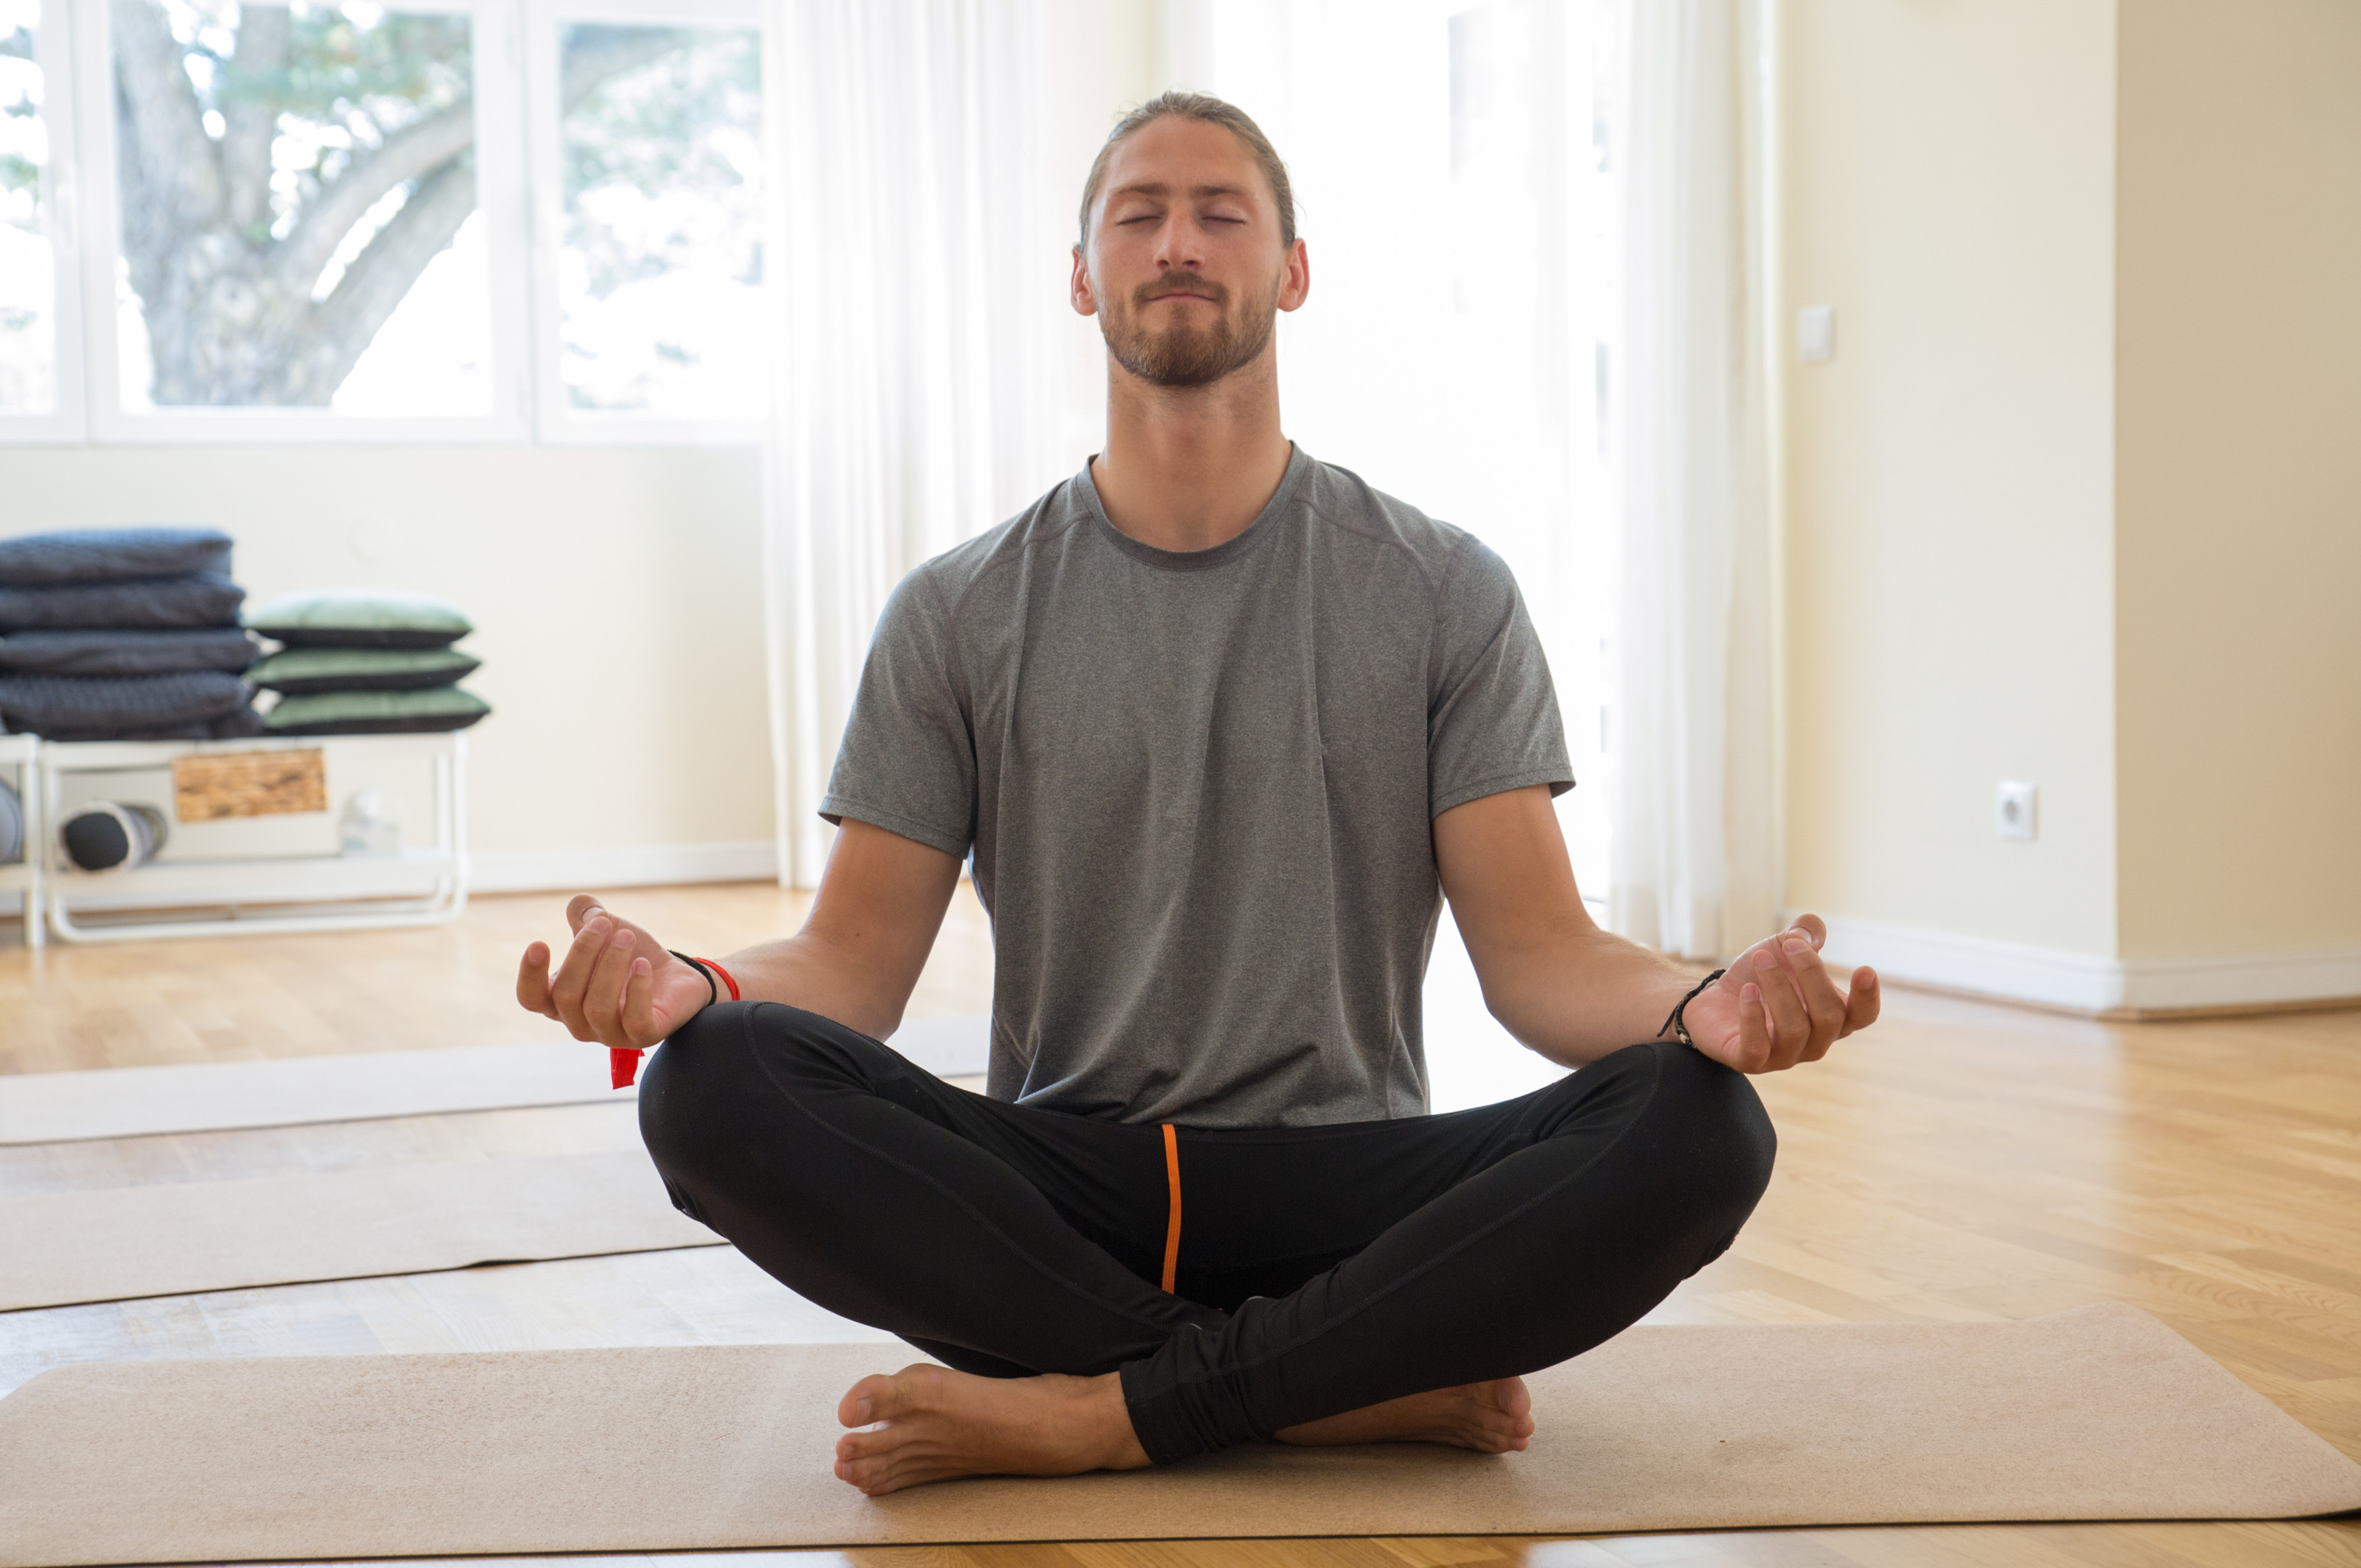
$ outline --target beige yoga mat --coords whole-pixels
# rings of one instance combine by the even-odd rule
[[[1421,1444],[1312,1451],[1261,1445],[1162,1470],[1052,1480],[967,1479],[869,1500],[829,1475],[836,1400],[856,1377],[910,1359],[891,1345],[739,1346],[481,1354],[90,1364],[47,1373],[0,1402],[0,1566],[58,1565],[1044,1540],[1558,1532],[1982,1520],[2293,1517],[2361,1507],[2361,1470],[2149,1316],[2117,1303],[2016,1323],[1643,1327],[1532,1381],[1540,1431],[1530,1453],[1493,1457]]]
[[[0,1310],[271,1285],[451,1269],[489,1262],[549,1259],[720,1244],[718,1234],[675,1212],[645,1154],[628,1151],[400,1165],[316,1174],[42,1194],[0,1201]]]
[[[633,1091],[612,1091],[605,1051],[568,1041],[0,1076],[0,1145],[46,1143],[566,1104],[628,1097]],[[971,1014],[907,1019],[890,1043],[908,1059],[940,1077],[970,1076],[985,1071],[992,1027],[987,1015]]]
[[[50,1143],[575,1103],[614,1098],[605,1052],[573,1041],[53,1072],[0,1077],[0,1144]]]

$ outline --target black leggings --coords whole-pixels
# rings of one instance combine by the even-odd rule
[[[773,1003],[708,1006],[653,1057],[639,1100],[642,1135],[675,1202],[796,1291],[839,1314],[890,1331],[950,1366],[990,1376],[1118,1373],[1137,1437],[1160,1464],[1262,1437],[1300,1423],[1415,1392],[1531,1372],[1575,1356],[1621,1332],[1728,1246],[1761,1196],[1772,1168],[1775,1135],[1746,1079],[1674,1042],[1632,1046],[1535,1093],[1485,1108],[1425,1117],[1295,1128],[1175,1130],[1180,1217],[1174,1291],[1161,1289],[1173,1209],[1165,1129],[1014,1106],[949,1086],[878,1043],[822,1017]]]

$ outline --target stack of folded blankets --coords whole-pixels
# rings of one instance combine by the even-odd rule
[[[211,529],[136,527],[59,532],[0,538],[0,727],[53,740],[199,740],[256,735],[263,727],[243,674],[257,651],[237,616],[245,593],[229,576],[232,540]]]
[[[266,734],[307,735],[440,731],[467,728],[489,713],[489,705],[456,684],[479,667],[479,661],[451,645],[475,630],[465,615],[447,602],[427,595],[379,590],[331,589],[284,595],[247,613],[247,625],[282,645],[247,672],[254,684],[280,695],[263,721]]]

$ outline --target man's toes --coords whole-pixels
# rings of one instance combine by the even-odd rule
[[[895,1404],[895,1379],[884,1375],[872,1375],[860,1379],[841,1399],[837,1413],[840,1425],[857,1428],[888,1418],[891,1407]]]
[[[865,1457],[850,1460],[840,1457],[834,1467],[838,1477],[868,1495],[875,1495],[892,1488],[893,1465],[883,1457]]]
[[[837,1476],[868,1496],[880,1496],[907,1487],[970,1473],[966,1467],[904,1448],[849,1459],[840,1458],[833,1468]]]
[[[925,1364],[915,1364],[895,1375],[872,1375],[858,1381],[840,1401],[838,1413],[840,1424],[850,1427],[864,1426],[875,1421],[905,1418],[928,1403],[928,1397],[939,1381],[940,1369]]]
[[[1525,1450],[1534,1430],[1529,1392],[1521,1378],[1510,1377],[1485,1384],[1478,1404],[1479,1442],[1486,1452],[1498,1453]]]
[[[1515,1428],[1504,1426],[1494,1430],[1489,1435],[1486,1451],[1493,1453],[1521,1452],[1530,1445],[1530,1433],[1518,1431]]]
[[[1509,1451],[1520,1443],[1512,1425],[1503,1420],[1496,1420],[1482,1422],[1478,1430],[1477,1445],[1485,1452],[1496,1453]]]
[[[858,1430],[849,1432],[840,1438],[836,1450],[840,1463],[854,1463],[874,1458],[889,1452],[898,1445],[898,1434],[889,1429],[883,1431]]]

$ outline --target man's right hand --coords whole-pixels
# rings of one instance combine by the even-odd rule
[[[566,916],[575,936],[554,977],[551,971],[551,948],[538,940],[527,946],[520,966],[516,992],[521,1005],[565,1024],[577,1039],[624,1049],[646,1049],[668,1037],[713,998],[705,971],[671,955],[646,931],[610,914],[588,894],[571,899]]]

